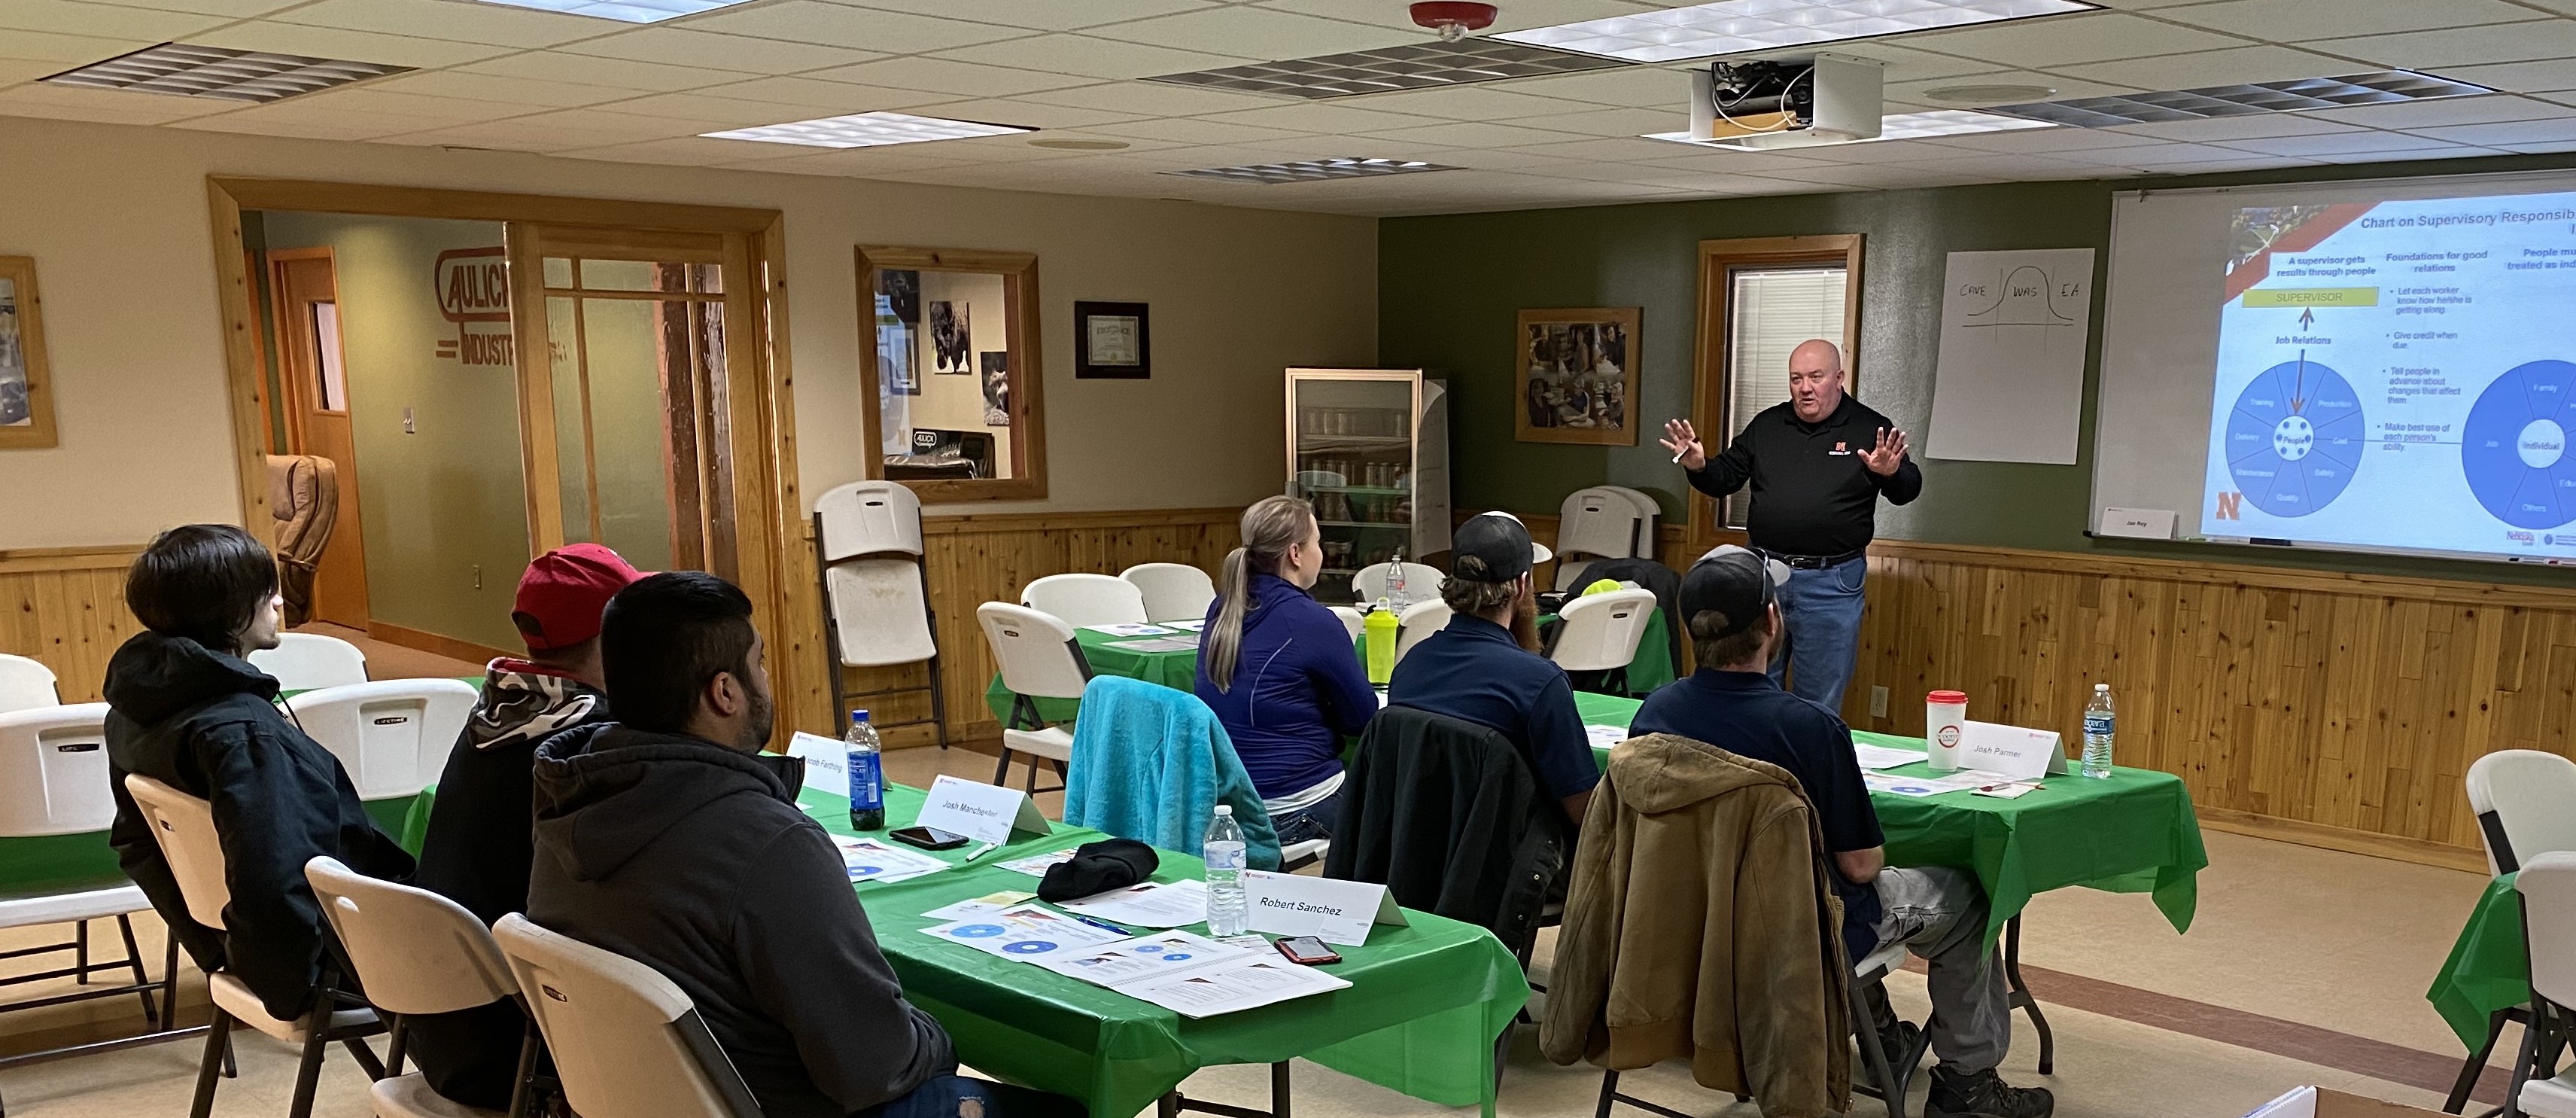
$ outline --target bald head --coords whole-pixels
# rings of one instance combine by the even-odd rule
[[[1793,410],[1801,421],[1810,423],[1821,422],[1838,408],[1844,396],[1844,373],[1840,351],[1836,345],[1823,339],[1812,339],[1797,345],[1789,359],[1790,394]]]

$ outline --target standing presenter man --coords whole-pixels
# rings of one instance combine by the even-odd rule
[[[1691,486],[1720,499],[1751,482],[1748,528],[1753,549],[1787,564],[1793,572],[1777,598],[1787,631],[1787,651],[1770,662],[1775,683],[1787,673],[1789,691],[1837,713],[1854,668],[1864,602],[1865,550],[1873,537],[1876,502],[1881,495],[1897,506],[1912,502],[1922,490],[1921,470],[1906,456],[1907,436],[1881,414],[1847,395],[1840,350],[1827,340],[1809,340],[1796,347],[1789,360],[1790,400],[1760,412],[1721,453],[1709,457],[1688,420],[1668,420],[1662,445],[1686,468]]]

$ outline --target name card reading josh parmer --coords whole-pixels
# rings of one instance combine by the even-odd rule
[[[1045,835],[1049,826],[1023,791],[941,775],[932,784],[916,822],[920,826],[960,834],[977,841],[1001,844],[1009,842],[1015,833]]]
[[[1406,920],[1383,885],[1271,872],[1246,870],[1243,874],[1250,929],[1279,935],[1313,935],[1327,942],[1345,946],[1363,945],[1374,922],[1402,926]]]

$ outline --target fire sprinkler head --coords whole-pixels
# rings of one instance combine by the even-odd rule
[[[1410,6],[1410,16],[1418,25],[1435,30],[1443,42],[1457,42],[1473,31],[1479,31],[1493,24],[1498,14],[1496,5],[1455,0],[1425,0]]]

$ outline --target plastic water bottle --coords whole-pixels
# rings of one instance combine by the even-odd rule
[[[2087,777],[2102,778],[2110,776],[2112,771],[2115,730],[2115,711],[2110,686],[2106,683],[2097,683],[2083,718],[2084,743],[2082,761],[2082,774]]]
[[[1228,805],[1217,805],[1204,842],[1203,855],[1206,867],[1206,886],[1209,935],[1220,938],[1244,934],[1248,924],[1247,900],[1240,873],[1247,867],[1247,849],[1243,834]]]
[[[1392,556],[1385,586],[1384,600],[1399,613],[1412,603],[1405,575],[1406,569],[1402,554],[1399,549]]]
[[[854,829],[870,831],[884,827],[883,790],[880,741],[870,721],[869,711],[862,709],[852,712],[850,728],[846,736],[850,810],[850,821]]]

